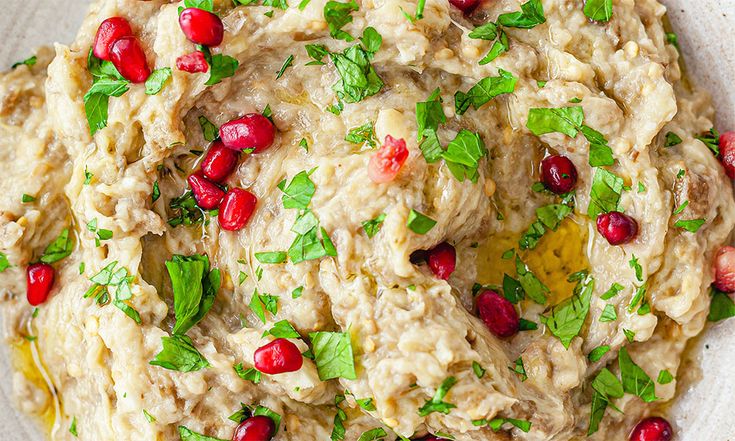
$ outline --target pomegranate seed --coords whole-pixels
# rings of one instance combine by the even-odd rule
[[[234,170],[238,166],[239,152],[227,148],[218,140],[213,142],[201,164],[202,171],[205,177],[214,182],[220,183],[226,179]]]
[[[456,251],[453,246],[446,242],[442,242],[428,252],[428,263],[431,270],[435,276],[443,280],[447,280],[454,271],[456,266]]]
[[[724,246],[717,251],[714,264],[715,270],[715,280],[713,283],[718,290],[729,293],[735,292],[735,248],[731,246]]]
[[[198,206],[203,209],[210,210],[218,207],[225,196],[225,192],[215,184],[211,182],[201,175],[197,173],[189,176],[188,178],[188,182],[191,188]]]
[[[31,264],[27,269],[27,301],[33,306],[37,306],[43,303],[47,300],[54,282],[55,274],[54,268],[51,265],[43,263]]]
[[[479,4],[479,0],[449,0],[450,4],[451,4],[461,10],[465,14],[471,11]]]
[[[477,305],[480,317],[491,332],[498,337],[503,338],[509,337],[515,334],[519,331],[520,321],[519,316],[513,304],[502,296],[495,292],[490,290],[484,290],[477,298]]]
[[[727,175],[730,179],[735,179],[735,131],[729,131],[721,134],[719,140],[720,160],[724,168]]]
[[[183,55],[177,58],[176,63],[177,69],[190,73],[204,73],[208,71],[209,65],[206,60],[204,53],[200,51],[196,51],[191,53]]]
[[[639,422],[634,429],[630,437],[630,441],[670,441],[673,436],[673,430],[669,422],[660,417],[649,417]]]
[[[271,418],[261,415],[256,416],[252,416],[241,423],[235,430],[232,441],[268,441],[272,439],[275,431],[275,424]]]
[[[620,212],[612,211],[614,212],[604,213],[599,215],[596,222],[598,232],[612,245],[619,245],[627,243],[634,239],[638,231],[638,223],[631,217]]]
[[[229,122],[221,126],[219,131],[220,137],[224,145],[229,148],[240,151],[246,149],[254,149],[255,154],[265,151],[272,145],[275,135],[275,127],[271,121],[263,115],[255,113],[251,113],[243,117]]]
[[[376,183],[384,183],[392,181],[396,176],[404,164],[409,154],[406,143],[403,139],[396,139],[387,134],[383,146],[372,156],[368,165],[368,174],[371,180]]]
[[[103,60],[110,60],[110,53],[111,47],[120,37],[133,36],[132,28],[127,20],[121,17],[112,17],[103,21],[98,28],[93,45],[93,52],[96,57]]]
[[[242,229],[247,223],[254,211],[257,203],[257,199],[255,195],[245,190],[238,188],[231,188],[225,195],[221,203],[218,216],[219,223],[222,228],[229,231],[236,231]]]
[[[179,24],[185,36],[194,43],[206,46],[218,46],[223,41],[224,29],[222,21],[216,14],[197,8],[188,8],[183,10],[179,16]]]
[[[575,187],[577,180],[577,173],[576,168],[572,162],[567,157],[559,155],[553,155],[545,158],[541,163],[541,179],[546,188],[556,194],[562,194],[567,193]]]
[[[146,81],[150,75],[151,71],[147,63],[146,55],[136,37],[127,36],[119,39],[112,45],[110,52],[111,61],[123,77],[134,83],[142,83]]]
[[[302,367],[303,362],[303,358],[300,351],[296,345],[288,340],[283,338],[278,338],[255,351],[254,358],[254,364],[257,370],[267,374],[278,374],[297,371]]]

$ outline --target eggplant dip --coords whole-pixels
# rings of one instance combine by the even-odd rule
[[[606,440],[669,441],[677,429],[665,419],[666,404],[675,398],[684,349],[707,323],[735,315],[735,249],[728,247],[735,215],[730,177],[735,176],[735,134],[716,132],[708,94],[683,79],[675,37],[663,27],[665,8],[655,0],[418,0],[340,1],[308,0],[201,0],[169,1],[101,0],[94,2],[73,45],[41,49],[0,77],[0,154],[7,170],[0,178],[0,272],[4,331],[16,369],[13,380],[18,407],[41,420],[51,440],[320,440]]]

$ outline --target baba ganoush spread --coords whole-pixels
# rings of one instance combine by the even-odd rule
[[[735,135],[715,131],[709,96],[683,78],[675,35],[663,27],[665,8],[655,0],[349,0],[184,0],[98,0],[93,3],[74,43],[42,49],[0,76],[0,156],[6,171],[0,177],[0,277],[4,330],[17,369],[13,379],[18,407],[41,420],[50,439],[59,440],[451,440],[670,440],[675,429],[665,418],[666,404],[675,398],[686,342],[701,333],[706,323],[731,316],[735,307],[727,293],[735,290],[735,249],[728,247],[735,216],[730,178],[735,174]]]

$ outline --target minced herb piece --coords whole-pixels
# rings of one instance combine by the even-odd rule
[[[498,17],[498,23],[504,26],[526,29],[530,29],[538,25],[546,22],[543,7],[541,0],[531,0],[521,5],[521,11],[517,12],[502,14]]]
[[[149,423],[154,423],[158,420],[146,410],[144,408],[143,412],[144,416]]]
[[[148,78],[145,83],[145,93],[148,95],[155,95],[159,93],[163,88],[165,84],[172,75],[172,69],[168,67],[164,67],[166,68],[157,69],[152,72]]]
[[[305,171],[301,171],[292,178],[291,182],[287,186],[285,179],[278,184],[278,188],[284,193],[282,200],[284,208],[289,209],[294,208],[303,210],[307,209],[315,192],[315,185],[310,178],[310,172]]]
[[[353,351],[351,340],[349,333],[341,332],[315,332],[309,334],[312,345],[315,362],[320,380],[324,381],[336,378],[342,378],[350,380],[356,379]]]
[[[21,202],[24,203],[30,203],[36,201],[36,198],[30,195],[24,193],[23,195],[22,193]]]
[[[303,286],[299,286],[292,291],[292,299],[295,299],[300,298],[303,292],[304,288]]]
[[[322,65],[327,64],[322,60],[330,53],[324,45],[314,44],[306,44],[305,47],[307,54],[314,60],[305,64],[308,65]]]
[[[668,132],[665,136],[665,142],[664,146],[668,148],[668,147],[672,147],[680,144],[683,142],[682,140],[676,133],[672,132]]]
[[[293,55],[289,55],[286,59],[281,67],[277,73],[276,78],[276,79],[280,79],[288,68],[292,65],[294,60],[294,56]]]
[[[90,48],[87,63],[87,68],[93,79],[93,83],[91,87],[84,96],[83,101],[84,101],[85,111],[92,137],[99,130],[107,126],[108,114],[109,98],[121,96],[128,91],[130,82],[121,75],[110,61],[103,61],[94,56],[92,49]]]
[[[612,16],[613,10],[612,11],[613,1],[611,0],[586,0],[583,11],[586,16],[592,20],[600,22],[608,22]]]
[[[110,240],[113,236],[113,232],[110,230],[98,228],[97,223],[97,219],[95,218],[86,224],[88,230],[95,233],[95,244],[98,248],[101,244],[101,240]]]
[[[707,320],[711,322],[717,322],[728,318],[735,317],[735,303],[728,294],[712,288],[711,295],[712,295],[709,312]]]
[[[520,318],[519,323],[519,331],[528,331],[537,330],[539,325],[535,322],[526,319]]]
[[[78,437],[77,422],[77,420],[75,416],[74,416],[72,420],[72,422],[70,426],[69,431],[74,437]]]
[[[299,142],[299,147],[303,148],[307,153],[309,152],[309,148],[307,140],[304,138],[302,138]]]
[[[609,322],[616,321],[617,319],[617,312],[613,304],[607,304],[604,309],[599,319],[600,322]]]
[[[471,423],[477,426],[488,425],[494,432],[498,432],[504,424],[510,424],[519,429],[525,433],[529,432],[532,425],[531,421],[508,418],[495,418],[489,421],[485,420],[476,420]]]
[[[185,0],[183,5],[187,8],[195,8],[204,10],[210,12],[214,12],[214,4],[213,0]],[[243,3],[239,0],[235,0],[241,3]]]
[[[588,355],[588,359],[592,362],[596,362],[600,360],[606,353],[610,351],[610,346],[606,345],[602,345],[604,346],[599,346],[593,349]]]
[[[553,307],[548,316],[542,316],[542,322],[546,324],[552,334],[558,338],[567,350],[574,337],[578,336],[584,324],[589,311],[592,294],[594,290],[595,282],[591,275],[586,275],[583,279],[579,280],[575,288],[572,296]]]
[[[372,148],[376,147],[378,141],[375,132],[373,123],[369,121],[364,125],[352,128],[345,137],[345,141],[347,141],[356,144],[361,144],[366,143]]]
[[[5,271],[6,270],[11,266],[6,254],[0,252],[0,273]]]
[[[596,432],[603,417],[606,409],[610,403],[610,398],[621,398],[624,394],[623,386],[618,378],[610,371],[606,368],[603,368],[594,379],[592,383],[593,391],[592,406],[590,414],[590,419],[588,432],[588,436]]]
[[[504,274],[502,286],[503,291],[503,295],[506,299],[512,303],[516,304],[525,298],[525,291],[523,287],[520,282],[507,274]]]
[[[529,228],[521,237],[519,241],[519,249],[534,249],[537,245],[542,236],[546,233],[547,228],[552,231],[556,231],[563,220],[573,212],[573,208],[564,204],[550,204],[536,209],[537,220],[533,222]]]
[[[663,385],[671,383],[674,379],[673,375],[666,369],[660,371],[658,376],[657,381],[659,384]]]
[[[359,45],[346,48],[342,53],[337,53],[329,52],[329,55],[340,77],[340,81],[333,85],[332,88],[340,100],[350,103],[356,103],[370,96],[377,94],[382,88],[384,83],[370,63],[373,53]],[[337,3],[337,2],[331,1],[327,3]]]
[[[642,193],[646,191],[646,187],[645,186],[642,182],[638,182],[638,193]]]
[[[678,207],[673,211],[674,216],[675,215],[679,214],[684,211],[689,204],[689,200],[685,201]]]
[[[260,294],[257,288],[254,291],[248,306],[255,315],[265,324],[266,320],[265,312],[268,311],[274,316],[278,313],[278,296],[274,296],[266,293]]]
[[[240,363],[232,367],[240,378],[244,380],[249,381],[255,384],[259,384],[261,380],[262,376],[261,372],[254,368],[245,369],[242,363]]]
[[[436,391],[432,399],[426,401],[426,402],[418,411],[419,416],[426,416],[434,412],[438,412],[444,414],[448,414],[452,408],[456,408],[456,405],[443,401],[450,389],[457,383],[457,379],[455,377],[451,376],[444,380]]]
[[[619,203],[624,185],[623,179],[613,173],[601,168],[596,168],[591,186],[590,195],[590,203],[588,209],[589,218],[596,219],[599,214],[614,211],[619,211]]]
[[[462,128],[453,141],[448,144],[447,149],[440,154],[450,171],[461,183],[467,178],[474,183],[477,181],[479,175],[478,171],[479,161],[482,157],[487,156],[487,150],[482,140],[478,134]]]
[[[642,301],[645,302],[645,296],[647,288],[645,284],[636,289],[635,293],[627,309],[630,313],[635,309],[637,305],[641,303]]]
[[[706,222],[706,219],[700,219],[684,220],[680,219],[675,222],[674,226],[685,230],[692,233],[696,233]]]
[[[372,238],[379,232],[386,217],[386,213],[381,213],[380,215],[373,219],[366,221],[362,223],[362,227],[368,237],[368,238]]]
[[[629,259],[629,264],[630,268],[634,269],[635,274],[636,278],[639,282],[643,282],[643,269],[634,253],[632,256],[630,260]]]
[[[407,227],[412,231],[416,233],[421,235],[425,234],[429,231],[436,225],[436,221],[421,213],[413,209],[412,208],[407,219]]]
[[[14,63],[11,67],[11,69],[15,69],[20,66],[23,65],[30,67],[34,66],[37,62],[37,56],[34,55],[26,59],[19,62]]]
[[[631,343],[634,341],[635,333],[636,332],[627,329],[623,329],[623,332],[625,336],[629,343]]]
[[[174,335],[170,337],[162,337],[162,349],[149,364],[162,367],[166,369],[182,372],[194,372],[210,366],[210,364],[194,346],[192,341],[188,336],[182,335]]]
[[[623,286],[615,282],[611,285],[611,286],[601,297],[602,300],[608,300],[614,297],[621,292],[624,288]]]
[[[719,151],[719,144],[720,134],[715,128],[711,128],[709,132],[704,135],[695,137],[702,142],[711,150],[714,155],[718,156],[720,152]]]
[[[377,441],[382,439],[387,436],[387,432],[382,428],[374,428],[376,429],[371,429],[362,433],[357,441]]]
[[[549,288],[544,285],[530,270],[526,264],[521,259],[517,254],[515,263],[517,275],[519,276],[519,281],[526,295],[535,302],[542,305],[546,303],[546,294],[550,292]]]
[[[482,79],[475,85],[469,89],[467,93],[459,91],[455,92],[455,109],[457,114],[461,115],[465,113],[471,104],[475,110],[476,110],[497,96],[514,92],[518,78],[511,73],[499,68],[499,77],[487,77]]]
[[[484,375],[486,371],[478,362],[474,361],[472,363],[472,367],[473,371],[477,377],[478,378],[482,378]]]
[[[83,298],[93,298],[98,305],[105,305],[111,302],[109,290],[115,287],[115,297],[112,304],[123,312],[137,323],[140,324],[141,320],[139,313],[125,302],[132,298],[131,284],[134,278],[129,274],[127,269],[123,267],[115,269],[118,263],[114,260],[89,279],[93,284],[84,294]]]
[[[265,264],[280,264],[286,262],[287,258],[287,253],[282,251],[276,251],[274,252],[263,252],[255,253],[255,257],[260,263]]]
[[[221,281],[220,271],[216,269],[210,270],[210,263],[207,254],[187,256],[175,255],[164,263],[171,280],[174,300],[174,309],[176,322],[172,332],[176,334],[184,334],[203,319],[212,306]]]
[[[514,366],[510,367],[509,368],[509,369],[517,374],[521,377],[522,382],[526,381],[528,377],[525,368],[524,363],[522,357],[518,357],[514,362]]]
[[[329,28],[331,37],[349,42],[353,41],[354,39],[351,35],[341,29],[341,28],[353,21],[352,12],[359,10],[359,5],[353,0],[346,3],[343,3],[335,1],[328,1],[325,5],[323,11],[324,16]]]
[[[211,142],[218,138],[218,128],[208,119],[204,116],[200,115],[198,119],[202,132],[203,136],[205,140]]]
[[[301,336],[295,329],[291,323],[287,320],[282,320],[274,323],[273,327],[264,333],[264,336],[269,334],[277,338],[300,338]]]
[[[211,437],[200,434],[192,431],[184,426],[179,426],[178,428],[180,439],[182,441],[225,441],[218,438]]]
[[[625,392],[636,395],[648,403],[652,402],[658,399],[655,394],[655,386],[653,381],[630,357],[626,348],[624,347],[619,350],[618,360],[622,383]]]
[[[40,260],[45,263],[49,264],[61,260],[70,255],[74,247],[74,242],[73,237],[70,237],[70,230],[66,227],[53,242],[47,246]]]

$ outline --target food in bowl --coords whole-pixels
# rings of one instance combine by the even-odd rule
[[[53,439],[114,440],[438,440],[670,440],[676,429],[666,420],[665,405],[674,398],[687,342],[701,333],[707,321],[730,317],[735,306],[726,292],[735,291],[735,249],[727,247],[735,220],[731,181],[735,167],[735,135],[715,131],[708,95],[683,78],[675,37],[663,28],[665,8],[656,1],[550,0],[324,2],[107,0],[94,3],[73,45],[56,45],[17,65],[0,79],[0,137],[5,165],[0,232],[4,322],[16,362],[15,391],[22,410],[41,417]]]

